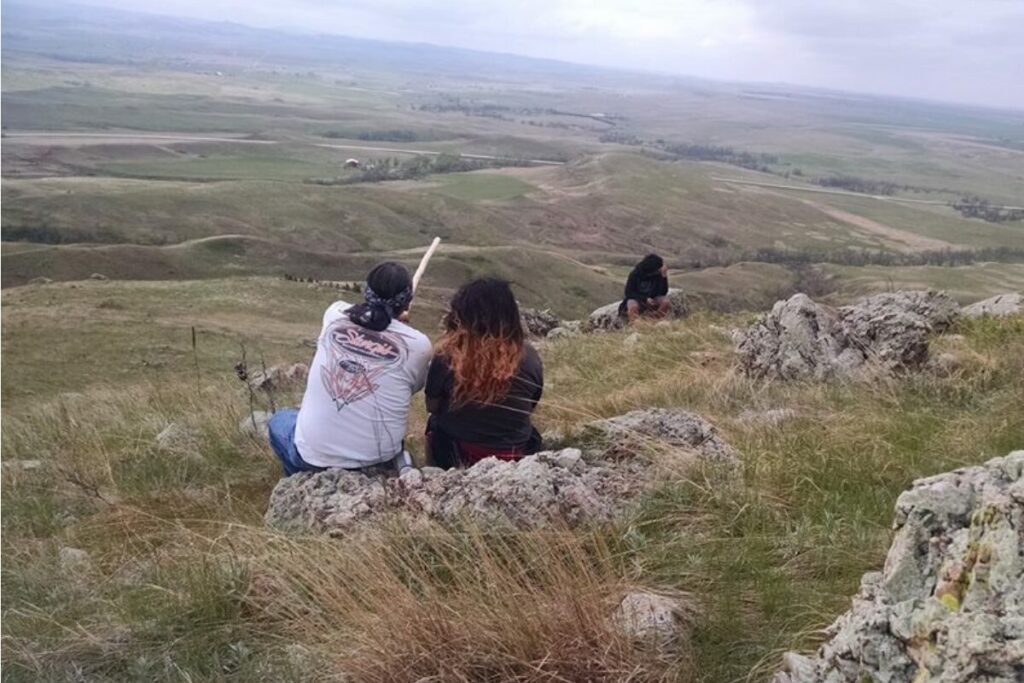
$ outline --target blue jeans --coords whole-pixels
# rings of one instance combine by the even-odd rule
[[[273,450],[282,463],[285,477],[303,471],[321,471],[325,469],[308,463],[303,460],[294,442],[295,431],[298,414],[298,409],[283,409],[276,412],[270,419],[268,423],[269,441]]]

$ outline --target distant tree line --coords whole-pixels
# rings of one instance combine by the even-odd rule
[[[603,142],[655,148],[678,159],[719,162],[768,173],[774,172],[772,166],[781,163],[777,155],[739,150],[728,146],[690,143],[674,143],[660,138],[653,140],[646,140],[634,134],[621,131],[609,131],[599,136],[599,141]]]
[[[128,241],[122,233],[105,226],[100,226],[93,230],[87,231],[75,228],[59,228],[47,225],[27,225],[7,224],[0,227],[0,237],[3,241],[45,244],[100,243],[110,244]]]
[[[702,161],[714,161],[765,172],[772,172],[771,165],[779,164],[779,158],[775,155],[737,150],[731,147],[714,145],[662,143],[659,147],[666,152],[680,158]]]
[[[623,116],[611,114],[574,112],[547,107],[516,107],[471,101],[466,101],[456,97],[449,97],[440,102],[428,103],[413,106],[414,110],[439,113],[461,112],[465,115],[498,119],[503,120],[511,120],[516,116],[559,116],[583,118],[593,120],[613,126],[619,121],[624,120]]]
[[[857,249],[817,250],[796,250],[767,248],[750,251],[734,252],[708,251],[672,260],[675,267],[698,269],[712,267],[723,267],[742,262],[757,262],[777,264],[789,267],[800,267],[823,263],[853,266],[922,266],[926,265],[947,266],[969,265],[980,262],[1000,262],[1017,263],[1024,262],[1024,249],[1003,246],[977,249],[951,249],[922,251],[910,253]]]
[[[887,181],[873,180],[847,175],[820,177],[813,181],[822,187],[839,188],[854,192],[875,195],[891,196],[901,189],[910,187]]]
[[[987,200],[977,196],[965,196],[952,202],[951,206],[965,217],[972,218],[978,218],[989,222],[998,223],[1024,220],[1024,209],[1005,207],[994,205]]]
[[[529,165],[530,161],[513,158],[491,159],[468,158],[456,154],[443,153],[435,156],[421,155],[402,160],[392,157],[370,160],[365,163],[355,172],[342,176],[327,178],[308,178],[307,183],[321,185],[341,185],[399,180],[418,179],[434,174],[457,173],[492,168]]]
[[[343,131],[333,130],[321,133],[322,137],[333,139],[356,139],[366,141],[411,142],[421,141],[425,139],[417,131],[409,129],[392,129],[388,130]]]

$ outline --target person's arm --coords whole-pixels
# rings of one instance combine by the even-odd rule
[[[451,390],[451,372],[445,358],[436,354],[430,363],[425,389],[426,407],[429,414],[437,414],[443,411]]]
[[[534,406],[539,403],[543,394],[544,377],[543,374],[543,364],[538,355],[537,366],[534,394],[531,398],[534,403]]]
[[[414,351],[410,360],[412,371],[412,393],[415,394],[424,389],[427,380],[428,370],[432,353],[432,347],[428,339],[424,336],[419,341],[419,345]]]
[[[663,296],[667,296],[669,287],[668,282],[667,276],[661,276],[656,296],[659,297]]]
[[[634,269],[627,278],[624,294],[624,299],[628,300],[632,299],[641,302],[646,301],[646,296],[638,291],[637,284],[640,276],[638,272]]]
[[[527,373],[530,391],[529,400],[532,403],[531,410],[539,403],[543,394],[543,386],[544,382],[543,369],[543,363],[539,354],[532,345],[527,345],[528,360]]]

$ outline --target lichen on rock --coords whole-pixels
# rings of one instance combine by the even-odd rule
[[[638,479],[604,465],[586,463],[577,448],[539,453],[511,462],[488,458],[467,469],[437,470],[411,470],[398,477],[368,476],[358,471],[332,469],[314,473],[302,473],[283,479],[274,489],[266,516],[268,525],[287,530],[301,530],[337,534],[344,533],[365,522],[396,516],[410,520],[418,519],[453,522],[465,517],[522,529],[564,524],[572,526],[610,520],[620,508],[620,502],[639,487]]]
[[[957,304],[944,293],[912,291],[901,291],[872,296],[852,305],[835,308],[817,303],[804,294],[796,294],[787,300],[778,302],[752,326],[736,335],[737,349],[744,372],[753,377],[788,380],[848,377],[869,369],[887,372],[921,368],[929,359],[929,334],[946,330],[958,316]]]
[[[648,409],[632,411],[619,416],[590,423],[587,428],[590,432],[599,434],[619,445],[636,449],[640,442],[647,441],[692,451],[705,460],[733,464],[738,463],[738,453],[722,439],[713,425],[698,415],[684,411],[665,409]]]
[[[530,336],[542,338],[546,337],[550,331],[561,326],[562,322],[559,318],[546,309],[542,310],[530,308],[521,308],[520,313],[522,324],[525,332]]]
[[[790,653],[785,659],[784,670],[775,676],[774,683],[859,683],[864,680],[893,682],[942,681],[1015,682],[1024,674],[1024,450],[985,463],[918,481],[896,501],[896,532],[882,571],[865,574],[851,608],[826,631],[829,638],[813,658]]]

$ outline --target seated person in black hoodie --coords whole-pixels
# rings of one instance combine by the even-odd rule
[[[670,311],[670,302],[667,296],[668,290],[667,267],[661,257],[653,253],[644,257],[629,274],[625,288],[624,300],[620,306],[620,315],[626,314],[631,324],[642,316],[646,316],[660,319],[666,317]]]

